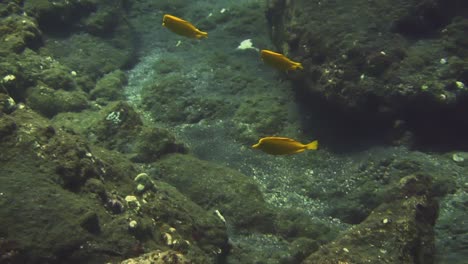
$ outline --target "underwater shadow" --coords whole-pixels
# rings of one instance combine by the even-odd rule
[[[301,126],[305,134],[309,134],[314,135],[314,138],[318,139],[321,147],[324,147],[333,152],[341,153],[345,153],[362,151],[377,145],[387,144],[388,131],[390,130],[391,124],[388,120],[378,119],[367,113],[347,110],[337,104],[333,104],[321,95],[308,92],[303,89],[295,89],[295,96],[301,118]]]
[[[358,109],[366,109],[365,111],[356,109],[350,110],[328,100],[320,94],[307,91],[303,88],[295,88],[296,101],[301,115],[301,125],[304,133],[313,135],[320,141],[320,146],[325,147],[333,152],[341,153],[361,151],[376,146],[404,145],[410,149],[425,152],[445,153],[452,151],[468,151],[468,96],[459,97],[456,104],[444,106],[429,98],[421,98],[405,103],[406,107],[402,107],[394,112],[383,113],[379,112],[379,98],[369,98],[369,104]],[[395,127],[395,123],[399,120],[404,120],[404,127]],[[406,136],[405,140],[399,139]]]
[[[413,108],[418,107],[419,111],[414,111],[414,109],[407,109],[405,118],[408,122],[408,128],[414,135],[413,148],[425,152],[433,152],[444,153],[452,151],[468,151],[468,96],[464,95],[457,98],[457,103],[445,106],[436,106],[428,100],[423,101],[413,104]],[[426,107],[419,106],[416,104],[422,104]],[[420,109],[424,109],[422,112]]]

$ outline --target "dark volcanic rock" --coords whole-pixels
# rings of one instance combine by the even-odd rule
[[[366,220],[347,231],[334,241],[321,247],[302,263],[412,263],[433,263],[435,251],[433,227],[438,213],[438,204],[431,196],[431,178],[423,175],[411,175],[401,179],[399,183],[393,200],[382,204],[374,210]]]
[[[304,65],[305,70],[287,74],[296,82],[303,104],[310,108],[322,102],[331,108],[325,111],[328,119],[335,112],[344,119],[354,120],[343,127],[360,122],[367,123],[372,122],[372,129],[393,130],[397,123],[406,122],[404,130],[414,132],[412,144],[427,143],[435,145],[450,141],[458,146],[468,147],[468,141],[462,136],[468,132],[468,122],[463,118],[468,112],[467,104],[468,92],[466,86],[467,66],[466,29],[468,13],[468,1],[440,1],[436,0],[418,1],[403,0],[395,1],[379,1],[379,5],[365,0],[312,2],[303,0],[296,1],[270,0],[268,4],[267,16],[270,23],[272,38],[278,50]],[[435,138],[445,139],[442,143]],[[385,134],[378,131],[373,134]]]

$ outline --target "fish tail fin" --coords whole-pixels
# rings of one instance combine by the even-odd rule
[[[306,149],[311,150],[317,150],[318,148],[318,140],[315,140],[311,142],[306,145]]]
[[[208,33],[206,32],[201,31],[199,32],[198,33],[196,37],[198,38],[196,39],[208,38]]]
[[[299,69],[303,70],[304,69],[301,63],[297,63],[295,66],[295,69]]]

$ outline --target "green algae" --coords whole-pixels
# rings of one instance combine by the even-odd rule
[[[277,49],[284,53],[294,56],[306,66],[305,74],[289,77],[300,82],[297,88],[303,91],[302,103],[306,105],[314,98],[318,97],[346,113],[351,112],[356,122],[393,122],[396,114],[410,125],[415,139],[420,137],[424,144],[431,144],[431,140],[423,135],[428,132],[427,118],[443,111],[443,116],[457,116],[449,121],[447,117],[429,121],[438,123],[437,137],[453,138],[458,137],[452,131],[466,128],[464,122],[460,122],[459,114],[466,111],[465,104],[466,90],[456,90],[455,85],[458,80],[464,84],[466,68],[454,66],[466,57],[464,46],[466,19],[462,18],[467,9],[457,8],[451,3],[432,1],[419,5],[404,2],[394,5],[392,1],[384,1],[378,6],[369,5],[366,1],[357,0],[350,3],[328,3],[316,9],[306,1],[287,2],[281,1],[270,1],[267,10],[273,41]],[[391,126],[381,127],[382,132],[393,130]],[[437,3],[438,9],[433,8],[432,2]],[[438,109],[429,114],[428,109]]]
[[[57,39],[48,43],[42,52],[45,56],[52,56],[65,65],[69,67],[80,75],[85,74],[95,78],[124,67],[129,64],[132,59],[133,51],[119,48],[97,37],[87,34],[76,34],[66,39]]]
[[[166,157],[157,162],[155,168],[158,176],[176,187],[198,204],[209,210],[219,210],[225,217],[228,222],[238,228],[268,232],[272,230],[272,212],[264,201],[261,193],[251,179],[235,171],[203,161],[197,159],[188,155],[173,154]]]
[[[237,137],[254,141],[258,138],[259,135],[265,136],[269,135],[273,135],[283,130],[286,124],[288,116],[287,115],[288,113],[284,111],[284,108],[287,103],[287,99],[273,96],[257,95],[259,96],[253,96],[240,104],[233,117],[233,122],[240,124],[251,124],[251,130],[246,130],[242,129],[242,125],[238,127],[238,131],[242,134],[236,136]]]
[[[223,224],[216,218],[191,202],[173,188],[162,182],[157,182],[157,192],[145,193],[144,199],[149,203],[141,203],[142,208],[139,212],[128,210],[112,216],[108,213],[107,198],[132,194],[132,184],[131,175],[136,175],[136,168],[118,153],[112,153],[96,147],[91,148],[79,137],[53,128],[48,121],[29,110],[24,109],[13,112],[12,117],[17,127],[2,136],[0,143],[2,148],[11,148],[8,153],[2,152],[0,159],[2,163],[1,176],[2,186],[10,186],[2,192],[2,218],[9,231],[15,233],[17,255],[13,256],[16,260],[34,261],[58,258],[62,261],[85,261],[89,263],[97,263],[105,260],[120,259],[137,253],[134,248],[140,243],[145,243],[148,248],[172,247],[185,253],[192,259],[203,262],[208,260],[212,251],[224,250],[226,239]],[[165,226],[176,227],[173,236],[179,238],[182,246],[185,240],[190,241],[190,246],[179,247],[179,244],[170,245],[160,236],[166,231]],[[140,228],[136,232],[128,230],[128,218],[137,220]],[[193,229],[204,234],[195,241],[192,237]],[[21,138],[21,143],[13,147],[11,143],[13,138]],[[179,223],[174,219],[185,220]],[[8,234],[1,232],[2,237]],[[3,115],[1,124],[6,117]],[[14,195],[21,192],[21,196]]]
[[[183,143],[168,130],[161,127],[149,126],[145,125],[138,114],[131,106],[124,102],[120,101],[110,103],[98,111],[91,110],[76,114],[70,113],[65,113],[57,115],[54,119],[55,124],[80,134],[95,144],[111,150],[116,150],[127,155],[132,161],[139,162],[152,162],[164,155],[176,152],[185,153],[187,150]]]
[[[105,75],[96,82],[95,88],[90,91],[91,98],[95,100],[99,98],[99,99],[107,101],[115,101],[124,99],[123,89],[127,82],[127,78],[124,72],[120,70],[116,70],[116,71],[109,73]]]
[[[415,263],[420,262],[433,263],[433,252],[434,245],[433,226],[437,217],[438,206],[436,201],[432,199],[430,194],[431,184],[431,178],[423,175],[410,175],[401,179],[398,189],[400,191],[392,202],[382,204],[372,212],[364,222],[345,232],[334,242],[321,247],[318,251],[310,255],[303,263],[331,263],[340,261],[345,262],[365,261],[374,262],[384,261],[390,263],[397,261],[403,263]]]
[[[80,91],[71,91],[55,90],[46,86],[40,86],[29,89],[31,90],[28,93],[27,103],[31,108],[47,117],[52,117],[57,114],[61,112],[75,112],[80,111],[88,107],[88,103],[87,96],[84,92]]]
[[[172,123],[195,123],[205,119],[214,119],[222,117],[228,110],[230,103],[218,96],[208,95],[202,98],[194,94],[193,85],[190,80],[182,78],[177,74],[170,74],[154,83],[150,84],[142,91],[142,98],[144,109],[151,113],[155,120]],[[176,98],[176,100],[167,100],[164,98],[172,98]]]

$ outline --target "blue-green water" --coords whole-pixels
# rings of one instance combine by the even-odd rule
[[[116,263],[148,253],[156,255],[154,263],[165,263],[161,256],[167,254],[183,263],[463,263],[468,255],[466,222],[467,152],[465,131],[467,67],[466,32],[468,8],[463,1],[428,1],[419,5],[410,1],[371,3],[359,0],[343,3],[332,1],[115,1],[24,1],[0,2],[2,53],[0,91],[0,194],[1,200],[0,263]],[[319,149],[292,155],[274,156],[250,147],[266,136],[288,137],[304,143],[319,140]],[[161,25],[164,13],[182,17],[209,34],[207,39],[192,39],[177,35]],[[260,60],[260,49],[275,50],[304,65],[303,71],[281,72]],[[253,47],[238,48],[249,39]]]

